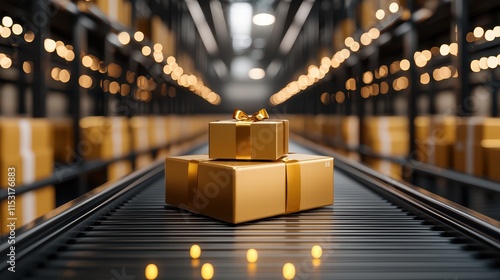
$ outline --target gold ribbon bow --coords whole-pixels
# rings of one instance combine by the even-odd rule
[[[262,109],[250,116],[247,115],[244,111],[237,109],[233,113],[233,118],[237,120],[236,125],[236,144],[237,142],[236,151],[236,159],[246,160],[250,160],[252,155],[251,130],[250,126],[252,122],[256,122],[264,120],[270,118],[266,110]]]
[[[245,113],[244,111],[238,109],[235,109],[234,113],[233,111],[233,118],[239,121],[261,121],[269,118],[269,116],[266,110],[267,109],[262,109],[250,116]]]

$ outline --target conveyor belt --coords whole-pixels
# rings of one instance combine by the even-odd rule
[[[144,270],[148,264],[155,264],[159,271],[158,279],[201,279],[200,268],[205,263],[211,263],[215,269],[214,279],[283,279],[282,268],[285,263],[294,263],[297,272],[296,279],[500,279],[497,255],[485,251],[482,246],[442,225],[437,226],[424,216],[414,214],[392,203],[350,178],[343,172],[335,170],[335,201],[334,206],[259,221],[237,226],[231,226],[205,217],[182,213],[164,203],[164,175],[159,175],[146,182],[135,192],[129,192],[115,198],[106,209],[100,210],[74,228],[67,231],[18,262],[16,276],[28,279],[145,279]],[[260,253],[257,263],[253,265],[246,263],[246,251],[252,247]],[[199,244],[203,250],[200,260],[191,260],[189,250],[192,244]],[[322,246],[324,256],[319,260],[313,260],[310,253],[312,245]]]

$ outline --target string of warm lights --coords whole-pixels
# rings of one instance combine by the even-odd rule
[[[81,58],[81,62],[84,67],[107,75],[110,79],[102,79],[99,84],[103,91],[113,94],[119,93],[123,96],[127,96],[131,91],[131,86],[134,82],[138,88],[134,91],[135,98],[142,101],[149,102],[152,97],[152,91],[158,86],[152,78],[148,79],[143,76],[135,77],[135,73],[131,71],[126,71],[126,79],[127,83],[122,83],[112,80],[120,78],[124,72],[121,66],[115,63],[105,64],[104,61],[91,54],[84,54]],[[221,104],[221,97],[206,86],[205,86],[200,77],[190,74],[185,74],[183,68],[176,63],[175,57],[171,56],[165,60],[163,53],[163,45],[156,43],[152,49],[147,44],[141,48],[141,53],[147,57],[151,55],[154,60],[158,63],[166,63],[163,68],[163,72],[179,84],[214,105]],[[28,43],[34,42],[35,34],[31,31],[24,32],[23,27],[8,16],[4,16],[1,21],[0,28],[0,37],[5,38],[23,35],[24,40]],[[45,38],[43,45],[46,52],[53,53],[68,62],[75,60],[75,53],[72,45],[66,44],[62,41],[49,38]],[[63,83],[68,83],[71,78],[71,74],[70,70],[58,67],[53,67],[50,71],[50,75],[53,80]],[[78,79],[79,85],[83,88],[88,89],[95,86],[94,79],[90,76],[86,74],[82,74]],[[13,63],[12,57],[4,53],[0,53],[0,68],[9,69]],[[121,32],[116,35],[118,40],[122,45],[126,45],[131,42],[132,38],[128,32]],[[33,67],[33,62],[28,61],[24,61],[22,67],[23,71],[27,74],[32,73]],[[133,34],[133,39],[137,42],[141,42],[146,38],[142,32],[138,31]],[[161,94],[167,94],[165,89]],[[174,96],[171,92],[169,96]]]
[[[269,100],[272,105],[277,105],[284,102],[293,96],[306,89],[310,86],[322,80],[329,71],[331,66],[334,69],[339,67],[350,57],[351,53],[354,53],[360,50],[361,45],[368,46],[380,37],[380,31],[376,28],[372,28],[360,36],[360,43],[351,37],[347,37],[344,41],[346,47],[336,52],[331,59],[328,57],[323,57],[321,60],[320,66],[312,65],[308,66],[308,72],[306,75],[302,75],[295,81],[290,82],[290,83],[275,94],[271,96],[270,100]]]
[[[206,86],[204,84],[201,78],[193,74],[184,73],[184,69],[178,64],[176,59],[174,56],[170,56],[165,59],[163,53],[163,46],[158,43],[154,44],[152,50],[150,46],[146,45],[141,48],[141,52],[145,57],[152,56],[157,63],[165,63],[163,70],[164,74],[169,76],[173,80],[177,82],[181,86],[186,88],[197,95],[201,97],[213,105],[217,105],[221,103],[221,97]],[[123,45],[128,45],[131,41],[131,35],[127,32],[120,32],[117,36],[119,41]],[[144,38],[144,34],[140,31],[134,32],[133,38],[138,42],[142,42]]]
[[[389,66],[383,65],[372,71],[367,71],[362,74],[362,80],[364,84],[360,89],[360,94],[363,98],[367,98],[381,94],[385,94],[390,91],[391,84],[385,81],[378,83],[372,81],[385,78],[390,74],[396,74],[400,71],[407,71],[410,67],[410,62],[406,57],[405,59],[393,61]],[[358,51],[364,46],[368,46],[380,36],[380,31],[375,27],[360,35],[359,42],[351,37],[346,37],[344,41],[345,48],[338,51],[334,54],[330,61],[328,56],[321,59],[321,66],[325,65],[329,59],[331,68],[338,68],[349,58],[351,54]],[[269,100],[272,105],[276,105],[280,104],[324,78],[324,74],[328,73],[328,69],[322,69],[319,76],[313,75],[312,69],[317,69],[317,66],[312,65],[308,66],[308,75],[302,75],[295,81],[293,81],[276,93],[272,95]],[[450,55],[456,56],[458,53],[458,43],[451,43],[433,47],[427,50],[418,51],[414,53],[413,58],[416,66],[420,68],[425,67],[432,58],[440,55],[444,57]],[[437,82],[458,77],[458,70],[453,66],[449,65],[433,69],[430,73],[425,72],[420,75],[420,83],[424,85],[430,83],[431,77]],[[486,31],[481,27],[475,27],[473,31],[467,34],[467,42],[473,42],[483,39],[486,41],[492,41],[496,38],[500,37],[500,25]],[[496,56],[483,57],[471,61],[470,67],[473,72],[477,72],[488,69],[493,69],[500,66],[500,54]],[[323,104],[328,104],[331,99],[341,104],[345,101],[346,95],[343,91],[338,91],[330,96],[327,92],[321,94],[320,99]],[[392,82],[392,87],[394,91],[401,91],[409,87],[409,81],[406,76],[396,77]],[[348,78],[345,83],[346,91],[356,90],[356,82],[355,78]],[[394,2],[389,5],[388,10],[390,13],[395,14],[401,11],[399,4]],[[380,9],[375,12],[375,17],[379,20],[383,20],[386,16],[386,10]]]
[[[20,36],[23,32],[23,27],[19,24],[14,22],[12,18],[8,16],[4,16],[1,21],[0,28],[0,37],[6,39],[12,36]],[[13,64],[12,57],[4,53],[0,53],[0,67],[5,69],[9,69]],[[27,42],[29,42],[30,37],[33,33],[28,34],[27,32],[25,36]]]

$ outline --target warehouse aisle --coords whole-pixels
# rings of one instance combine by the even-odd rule
[[[154,264],[158,269],[158,279],[202,279],[201,268],[206,262],[213,266],[215,273],[214,279],[282,279],[282,269],[285,263],[293,263],[296,273],[295,279],[500,279],[500,269],[489,268],[489,260],[477,258],[477,252],[465,249],[469,247],[454,235],[438,229],[426,220],[396,206],[370,191],[341,172],[335,170],[335,202],[333,206],[233,226],[205,217],[180,212],[164,203],[164,177],[159,178],[136,195],[124,201],[93,222],[84,230],[54,251],[49,260],[41,261],[27,279],[111,279],[117,276],[142,279],[147,265]],[[247,263],[246,254],[249,249],[257,249],[258,257],[257,263]],[[196,244],[202,248],[200,259],[190,259],[190,247]],[[321,259],[312,259],[311,250],[314,245],[320,245],[323,253]],[[311,152],[292,143],[292,150],[300,152]],[[205,146],[192,153],[202,153],[207,150]]]

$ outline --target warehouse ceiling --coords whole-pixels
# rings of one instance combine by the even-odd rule
[[[245,106],[253,109],[266,104],[275,86],[273,79],[281,68],[301,29],[312,7],[314,0],[286,0],[282,1],[272,0],[245,1],[227,0],[223,1],[213,0],[207,1],[185,0],[189,11],[194,20],[202,41],[212,60],[212,64],[220,82],[221,92],[224,98],[232,104],[238,104],[245,103]]]
[[[279,66],[277,61],[272,69],[268,69],[273,58],[283,56],[291,47],[301,27],[296,24],[292,25],[299,9],[304,2],[314,2],[312,1],[293,1],[289,0],[281,1],[272,0],[242,1],[233,0],[225,1],[212,0],[205,1],[185,0],[199,30],[204,21],[196,18],[197,14],[192,12],[199,6],[203,12],[203,16],[210,29],[210,34],[199,32],[208,51],[216,57],[220,58],[223,64],[215,62],[216,70],[220,78],[242,80],[261,77],[260,71],[253,71],[249,76],[249,71],[253,68],[263,69],[268,76],[274,74]],[[307,17],[311,4],[301,10],[301,15]],[[286,35],[287,40],[283,41]]]

